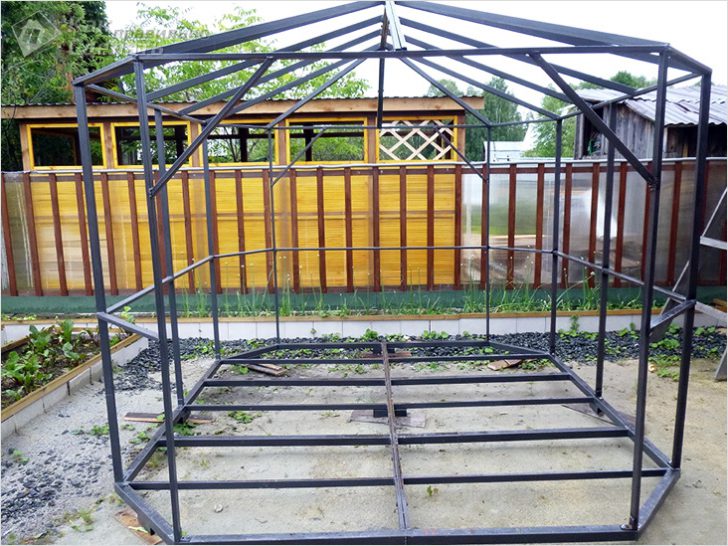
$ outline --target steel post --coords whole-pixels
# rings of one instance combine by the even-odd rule
[[[212,181],[211,183],[208,154],[208,142],[206,138],[202,143],[204,188],[205,192],[206,214],[206,225],[208,249],[208,254],[213,257],[209,262],[210,288],[210,306],[213,328],[213,340],[216,359],[220,358],[219,314],[218,305],[218,284],[221,280],[217,278],[217,270],[216,263],[220,262],[215,252],[214,222],[217,222],[217,218],[213,218],[211,212],[213,208]]]
[[[563,130],[563,121],[560,119],[556,121],[556,144],[554,168],[553,202],[552,237],[551,284],[551,306],[550,315],[549,348],[550,353],[554,356],[556,349],[556,328],[558,304],[559,252],[560,247],[559,243],[560,225],[560,198],[561,163]]]

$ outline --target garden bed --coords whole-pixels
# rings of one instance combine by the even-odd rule
[[[31,326],[30,336],[2,347],[2,428],[4,437],[79,388],[101,378],[101,363],[98,334],[95,330],[75,328],[71,321],[66,320],[44,329]],[[140,337],[118,330],[112,334],[112,359],[125,361],[134,357],[147,344]]]

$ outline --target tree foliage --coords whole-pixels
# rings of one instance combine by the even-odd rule
[[[8,1],[2,3],[2,88],[1,97],[3,105],[19,105],[54,102],[70,102],[72,95],[70,81],[75,76],[95,69],[111,61],[110,37],[104,3],[100,1],[81,2],[65,1],[46,1],[38,2]],[[11,118],[3,118],[2,123],[2,137],[0,145],[2,152],[2,169],[7,170],[21,170],[22,160],[17,122]],[[36,19],[52,33],[53,39],[30,53],[21,49],[18,37],[25,25]]]
[[[508,100],[469,86],[466,92],[468,96],[484,96],[484,107],[480,111],[484,117],[494,123],[521,121],[522,117],[516,104]],[[467,128],[466,133],[466,147],[465,156],[472,161],[482,161],[484,157],[484,148],[483,144],[487,138],[487,130],[484,126]],[[525,136],[527,129],[524,124],[504,127],[494,127],[491,131],[492,141],[522,141]],[[487,84],[492,87],[512,96],[504,79],[494,76]],[[438,82],[457,96],[464,96],[462,92],[454,81],[449,79],[443,79]],[[445,96],[436,86],[430,85],[427,93],[427,97]],[[465,123],[469,125],[479,125],[482,123],[472,114],[466,113]]]
[[[173,43],[202,37],[258,23],[260,19],[255,12],[235,5],[230,11],[219,16],[211,26],[189,17],[188,10],[176,7],[142,6],[138,7],[136,21],[128,26],[114,39],[114,55],[118,58],[140,50],[153,49]],[[170,63],[145,72],[146,82],[149,89],[158,89],[235,64],[229,61],[189,61],[181,63]],[[195,101],[205,99],[238,86],[246,81],[258,67],[254,67],[201,84],[168,96],[165,100]],[[369,86],[367,81],[350,72],[326,90],[318,97],[362,97]],[[329,64],[327,61],[316,61],[257,86],[250,96],[261,95],[313,72]],[[259,39],[222,49],[220,53],[260,53],[273,51],[279,47],[273,39]],[[308,94],[336,74],[335,70],[316,77],[275,98],[299,98]],[[298,62],[293,60],[279,60],[268,69],[269,73]],[[125,91],[133,87],[133,76],[124,76],[119,84]],[[326,44],[319,44],[310,50],[323,50]]]

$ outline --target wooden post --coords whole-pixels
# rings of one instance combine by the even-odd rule
[[[456,165],[455,170],[455,208],[454,212],[455,230],[454,244],[457,246],[462,246],[462,165]],[[457,248],[454,253],[454,280],[453,285],[456,290],[461,289],[461,263],[462,251]]]
[[[9,282],[9,291],[11,296],[18,296],[14,256],[12,246],[11,231],[9,217],[9,210],[7,202],[7,193],[5,173],[2,173],[2,221],[3,237],[6,253],[7,270]]]
[[[42,296],[43,294],[38,244],[34,212],[31,182],[29,173],[23,173],[22,177],[23,181],[23,187],[28,229],[29,242],[34,293],[37,296]]]
[[[262,183],[264,210],[263,219],[265,234],[265,244],[266,248],[272,248],[272,240],[271,223],[269,219],[271,215],[271,206],[269,188],[269,171],[266,169],[262,169]],[[273,277],[273,259],[272,252],[266,252],[266,267],[267,289],[270,294],[275,292],[275,284]]]
[[[87,230],[82,176],[80,172],[74,174],[78,220],[79,226],[80,239],[84,278],[84,289],[86,295],[93,295],[93,287],[91,278],[88,235]]]
[[[675,273],[678,231],[679,227],[679,219],[681,192],[682,176],[683,165],[681,161],[677,161],[674,166],[673,188],[669,242],[669,249],[667,259],[667,272],[666,277],[668,285],[673,286],[675,283]]]
[[[133,172],[127,172],[127,180],[130,214],[130,224],[132,239],[133,258],[134,262],[135,282],[136,290],[141,290],[143,286],[141,266],[140,245],[139,235],[138,216],[135,188],[135,181]]]
[[[373,247],[380,247],[380,214],[379,191],[379,167],[372,167],[372,216],[373,238]],[[373,250],[373,290],[377,292],[381,291],[381,267],[380,250]]]
[[[101,184],[104,215],[104,221],[107,249],[107,254],[109,269],[110,293],[117,296],[119,292],[117,280],[116,264],[114,241],[110,198],[108,173],[101,173]]]
[[[400,194],[400,246],[407,247],[407,179],[405,166],[400,166],[399,170]],[[407,250],[404,248],[400,252],[400,289],[403,291],[407,290],[408,280],[408,267]]]
[[[58,198],[57,177],[55,173],[49,173],[49,179],[50,197],[51,203],[53,222],[55,244],[57,264],[59,277],[60,293],[64,296],[68,295],[68,288],[65,267],[62,232]]]
[[[210,171],[209,175],[210,193],[211,204],[212,210],[208,212],[213,219],[212,224],[213,250],[216,255],[219,254],[219,220],[217,208],[216,191],[216,175],[215,171]],[[218,281],[216,284],[217,293],[221,294],[223,290],[220,264],[220,260],[216,258],[214,261],[215,270],[215,274]]]
[[[185,237],[186,249],[187,265],[192,265],[194,262],[194,257],[191,208],[189,185],[189,175],[188,171],[181,171],[181,177],[182,197],[185,228]],[[196,287],[194,270],[188,273],[189,292],[194,292]]]

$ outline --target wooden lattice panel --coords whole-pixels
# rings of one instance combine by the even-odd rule
[[[379,143],[379,154],[381,160],[437,160],[450,159],[452,155],[452,148],[451,144],[454,140],[454,131],[448,122],[435,119],[425,119],[423,120],[395,120],[387,123],[387,126],[381,129]],[[437,125],[437,129],[432,127]]]

